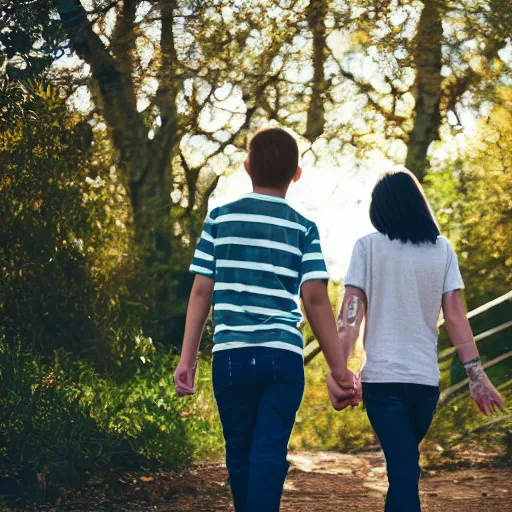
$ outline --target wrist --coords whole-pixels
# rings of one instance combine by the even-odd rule
[[[197,365],[198,354],[190,354],[182,353],[180,360],[180,365],[187,367],[192,369],[196,367]]]
[[[346,367],[340,367],[331,367],[331,372],[335,380],[349,380],[352,372]]]
[[[471,381],[479,380],[485,377],[485,372],[482,365],[481,361],[479,357],[478,357],[464,363],[463,364],[464,368],[469,379]]]

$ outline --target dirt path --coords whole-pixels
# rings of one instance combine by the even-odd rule
[[[354,456],[319,452],[301,452],[290,455],[291,467],[284,494],[282,512],[336,512],[344,510],[377,512],[384,510],[384,496],[386,485],[384,462],[380,452]],[[197,512],[232,511],[225,467],[218,463],[200,464],[182,476],[166,474],[133,475],[109,485],[110,493],[105,494],[104,487],[96,493],[92,490],[67,502],[61,511],[128,511]],[[429,472],[422,480],[421,489],[424,512],[467,512],[474,511],[499,512],[512,512],[512,468],[491,469],[461,469],[450,471]]]

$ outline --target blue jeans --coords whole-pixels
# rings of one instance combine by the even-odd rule
[[[278,512],[284,483],[288,469],[287,446],[304,390],[304,369],[301,355],[287,350],[264,347],[248,347],[215,352],[213,359],[213,387],[220,415],[226,446],[226,463],[236,512]]]
[[[419,457],[419,445],[430,427],[436,408],[439,397],[439,387],[417,384],[391,383],[363,383],[363,398],[369,419],[379,439],[386,459],[389,487],[386,499],[385,512],[417,512],[421,511],[418,486],[420,474]]]

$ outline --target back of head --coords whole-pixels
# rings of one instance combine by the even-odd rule
[[[276,188],[280,188],[288,186],[294,176],[298,166],[299,156],[299,152],[297,144],[293,136],[284,130],[279,128],[268,128],[256,132],[251,139],[249,145],[249,155],[250,175],[254,185],[262,187]]]
[[[435,243],[440,232],[431,209],[420,184],[414,175],[405,168],[400,167],[381,174],[373,190],[370,208],[370,218],[373,225],[379,232],[386,235],[392,240],[399,240],[404,243],[409,242],[414,244]]]

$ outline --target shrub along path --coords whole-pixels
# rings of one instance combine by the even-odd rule
[[[152,473],[147,475],[133,474],[109,482],[104,480],[93,482],[83,494],[74,497],[59,506],[58,511],[126,511],[197,512],[232,511],[229,498],[229,490],[226,484],[227,474],[223,465],[218,463],[202,463],[180,475]],[[290,455],[292,465],[286,485],[281,512],[337,512],[342,510],[379,512],[383,510],[386,484],[384,462],[381,453],[350,455],[319,452],[301,452]],[[479,454],[481,461],[459,465],[454,469],[432,470],[426,471],[421,484],[422,499],[424,512],[466,512],[470,510],[485,510],[489,512],[503,512],[511,510],[512,490],[512,468],[494,468],[484,461],[485,454]]]

